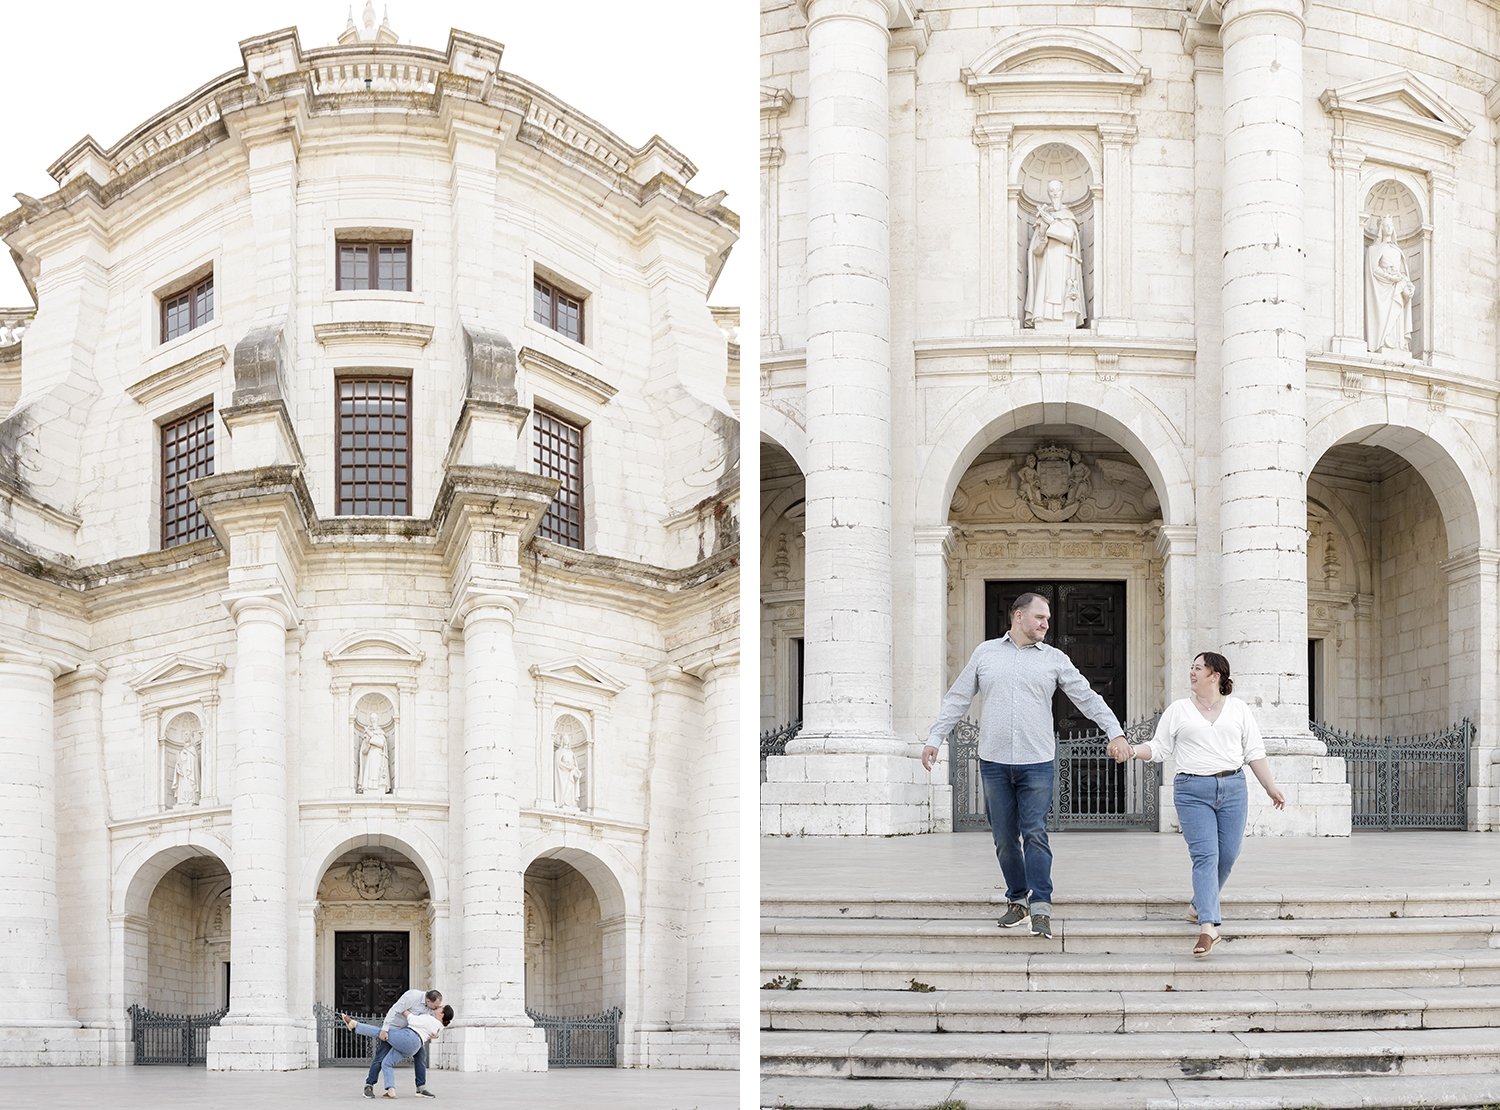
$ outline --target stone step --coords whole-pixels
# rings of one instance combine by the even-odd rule
[[[1303,954],[1351,952],[1387,952],[1396,947],[1431,950],[1500,948],[1500,916],[1454,916],[1430,918],[1314,918],[1291,920],[1232,920],[1223,929],[1218,951]],[[1029,924],[1002,930],[993,919],[810,918],[762,919],[761,951],[767,953],[790,951],[847,952],[889,951],[897,947],[918,947],[925,952],[1034,952],[1043,941],[1029,934]],[[1130,953],[1190,954],[1199,929],[1186,921],[1138,920],[1111,922],[1083,919],[1059,920],[1052,922],[1053,943],[1065,953],[1091,954]]]
[[[760,1105],[768,1110],[867,1110],[929,1110],[952,1100],[971,1110],[1299,1110],[1313,1106],[1325,1110],[1361,1110],[1368,1107],[1476,1108],[1500,1104],[1500,1075],[1407,1076],[1385,1075],[1360,1077],[1227,1080],[960,1080],[946,1079],[861,1081],[844,1079],[767,1076],[761,1082]]]
[[[761,1066],[763,1075],[864,1079],[1085,1079],[1106,1080],[1179,1079],[1334,1078],[1355,1075],[1445,1076],[1491,1074],[1500,1071],[1500,1038],[1493,1027],[1426,1030],[1384,1030],[1375,1038],[1366,1030],[1247,1033],[1008,1033],[764,1032],[761,1037]]]
[[[1500,987],[1432,987],[1403,990],[1370,987],[1333,990],[1321,989],[1224,991],[971,991],[778,990],[761,992],[762,1027],[769,1030],[940,1032],[1270,1032],[1346,1029],[1500,1027]]]
[[[1133,991],[1342,989],[1376,984],[1391,988],[1500,986],[1500,949],[1484,948],[1428,952],[1399,950],[1385,953],[1237,954],[1230,943],[1218,948],[1205,960],[1185,954],[1064,954],[1058,939],[1031,938],[1037,947],[1031,953],[936,953],[917,950],[914,936],[909,950],[874,953],[772,952],[762,954],[762,984],[780,976],[800,978],[802,989],[859,989],[895,991],[907,989],[913,979],[943,991]]]
[[[1256,919],[1430,918],[1452,916],[1500,916],[1500,890],[1493,886],[1415,892],[1395,890],[1235,890],[1233,880],[1223,904],[1225,921]],[[1002,890],[992,889],[956,899],[950,891],[907,892],[870,899],[868,891],[826,892],[804,897],[769,896],[761,900],[761,918],[860,917],[911,919],[998,918],[1007,904]],[[1179,888],[1149,892],[1137,889],[1090,893],[1057,891],[1055,909],[1059,919],[1116,921],[1161,919],[1181,921],[1191,899],[1190,878],[1184,870]]]

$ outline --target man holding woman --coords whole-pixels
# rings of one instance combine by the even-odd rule
[[[347,1015],[340,1014],[350,1031],[379,1039],[364,1086],[365,1097],[374,1098],[373,1085],[378,1074],[384,1077],[385,1097],[395,1098],[393,1066],[405,1057],[412,1057],[418,1096],[436,1097],[426,1086],[427,1042],[436,1038],[438,1031],[452,1020],[453,1008],[444,1005],[440,991],[413,989],[402,994],[391,1007],[379,1028],[357,1022]]]

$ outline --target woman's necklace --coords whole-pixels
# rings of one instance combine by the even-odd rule
[[[1196,706],[1205,713],[1210,713],[1216,711],[1222,704],[1222,698],[1217,701],[1206,701],[1202,699],[1195,693],[1193,699]]]

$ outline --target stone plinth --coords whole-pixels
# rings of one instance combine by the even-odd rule
[[[930,831],[930,781],[918,758],[907,755],[817,752],[768,758],[767,779],[761,790],[761,829],[765,835],[899,835]]]
[[[96,1066],[106,1062],[103,1053],[104,1030],[80,1028],[76,1022],[46,1021],[27,1022],[23,1017],[11,1023],[0,1049],[0,1067],[73,1066]]]
[[[312,1024],[289,1023],[284,1016],[251,1014],[238,1017],[231,1014],[208,1032],[207,1069],[217,1071],[288,1071],[317,1066],[317,1044]]]
[[[439,1042],[445,1045],[441,1058],[443,1067],[461,1071],[547,1071],[547,1050],[544,1031],[523,1018],[524,1024],[506,1024],[454,1026],[444,1032]]]

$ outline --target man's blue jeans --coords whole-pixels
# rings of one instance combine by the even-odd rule
[[[1045,821],[1051,804],[1055,769],[1054,762],[1027,764],[1001,764],[980,759],[980,771],[998,862],[1005,880],[1007,901],[1028,905],[1033,914],[1051,915],[1052,880],[1051,873],[1052,858]]]
[[[374,1053],[366,1080],[366,1085],[373,1085],[382,1070],[382,1065],[387,1054],[391,1052],[391,1046],[389,1042],[376,1039]],[[428,1045],[424,1042],[413,1058],[416,1088],[425,1087]]]
[[[1176,775],[1173,782],[1174,798],[1180,825],[1188,847],[1192,864],[1193,902],[1200,924],[1222,924],[1220,893],[1240,852],[1246,824],[1248,798],[1245,774],[1241,773],[1227,777]]]

